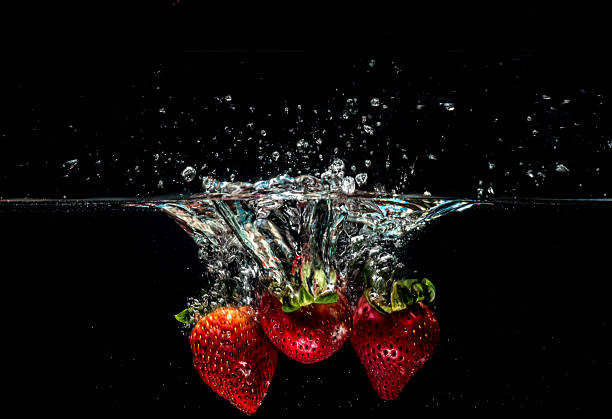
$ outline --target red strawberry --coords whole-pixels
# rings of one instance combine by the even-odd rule
[[[267,291],[262,298],[259,309],[259,316],[263,330],[275,346],[285,354],[301,363],[308,364],[317,362],[326,359],[338,350],[350,336],[352,323],[350,306],[345,296],[337,291],[338,299],[332,303],[312,303],[290,312],[283,311],[281,302]]]
[[[264,398],[276,368],[278,354],[275,348],[266,338],[254,317],[254,311],[249,307],[236,308],[227,307],[220,308],[200,319],[191,332],[190,341],[194,365],[203,381],[218,394],[249,415],[256,411]]]
[[[383,314],[372,307],[363,295],[359,301],[354,312],[353,323],[354,332],[351,338],[351,343],[367,372],[370,382],[380,397],[385,400],[392,400],[397,398],[410,379],[430,357],[439,339],[439,325],[432,311],[424,304],[420,302],[409,305],[405,308],[388,314]]]

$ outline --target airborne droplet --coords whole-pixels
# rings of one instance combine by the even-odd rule
[[[562,164],[557,164],[555,171],[559,173],[565,174],[569,173],[570,170],[564,165]]]
[[[367,180],[367,173],[360,173],[356,175],[355,180],[358,186],[362,186],[366,184]]]
[[[186,182],[190,182],[194,179],[196,174],[196,170],[192,167],[191,166],[187,166],[181,173],[181,175],[185,181]]]
[[[355,182],[353,178],[349,176],[347,176],[343,178],[341,186],[342,190],[345,194],[350,195],[354,193],[355,189]]]

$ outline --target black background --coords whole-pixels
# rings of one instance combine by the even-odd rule
[[[444,338],[435,354],[396,402],[386,403],[376,398],[357,359],[349,346],[321,365],[301,366],[281,356],[276,376],[258,414],[271,417],[292,414],[398,414],[436,406],[448,412],[479,407],[501,410],[510,408],[585,409],[604,406],[609,377],[608,308],[609,205],[526,208],[511,212],[482,208],[436,220],[409,253],[417,270],[437,283],[439,297],[436,304]],[[12,388],[5,399],[26,410],[66,412],[116,411],[241,415],[206,388],[192,369],[187,339],[171,315],[182,308],[186,298],[197,290],[198,267],[195,246],[177,226],[160,214],[20,214],[3,212],[0,217],[2,236],[3,327],[5,335],[5,373]],[[12,112],[17,85],[33,86],[42,99],[90,88],[102,93],[149,62],[184,52],[241,50],[274,54],[282,49],[355,55],[388,54],[443,60],[458,53],[477,59],[488,54],[538,56],[532,73],[552,83],[589,84],[607,90],[609,69],[601,12],[585,3],[570,6],[551,2],[439,3],[402,8],[381,3],[334,7],[311,4],[262,8],[258,5],[197,6],[185,0],[177,5],[163,2],[66,4],[22,4],[16,15],[3,12],[2,49],[3,120],[26,123],[28,115]],[[62,193],[57,184],[43,181],[40,190],[33,179],[42,179],[26,171],[24,176],[4,175],[2,187],[13,195]],[[53,154],[44,141],[18,144],[13,152],[27,160],[24,150]]]
[[[152,195],[185,192],[180,178],[159,191],[157,180],[176,178],[184,166],[171,167],[154,176],[150,163],[154,152],[180,150],[183,156],[198,156],[227,148],[225,141],[203,148],[176,142],[184,135],[211,137],[224,126],[218,121],[202,122],[210,128],[186,128],[179,114],[166,116],[171,121],[180,121],[185,132],[160,128],[159,107],[172,107],[168,97],[175,96],[174,110],[198,115],[190,94],[201,100],[234,91],[238,106],[257,101],[257,122],[264,121],[266,111],[279,109],[284,100],[308,105],[310,99],[333,97],[335,88],[366,101],[374,91],[401,89],[406,100],[395,106],[391,130],[384,134],[407,146],[410,157],[444,135],[448,144],[444,156],[434,163],[421,157],[416,168],[422,171],[404,193],[422,193],[425,189],[439,195],[475,196],[479,179],[487,181],[486,154],[501,155],[493,187],[498,195],[574,197],[602,197],[611,190],[610,148],[605,146],[612,136],[608,98],[610,68],[602,12],[586,3],[568,5],[551,2],[437,2],[412,4],[405,8],[392,3],[319,5],[315,3],[272,6],[183,2],[94,2],[87,5],[19,3],[20,10],[2,14],[0,100],[3,117],[0,126],[0,196],[4,198],[29,197],[48,198]],[[527,167],[517,167],[522,147],[544,161],[555,136],[560,137],[563,151],[547,160],[548,184],[536,189],[525,175]],[[425,132],[417,130],[412,97],[438,104],[448,95],[458,103],[455,120],[431,113],[425,121]],[[218,164],[238,172],[238,180],[277,175],[273,167],[259,174],[257,144],[253,141],[240,160],[228,158]],[[370,171],[370,179],[397,179],[401,153],[396,153],[390,174],[381,155]],[[557,110],[552,118],[536,98],[552,94]],[[395,61],[405,68],[403,78],[385,81],[393,75],[389,63]],[[565,162],[573,176],[559,176],[554,169],[556,159]],[[79,157],[79,166],[66,178],[65,162]],[[535,148],[528,138],[530,130],[537,129],[543,139]],[[378,59],[377,75],[366,74],[368,59]],[[535,127],[525,121],[530,111],[540,115]],[[559,104],[562,98],[572,99],[569,112]],[[268,135],[266,141],[286,142],[286,137]],[[503,170],[512,170],[513,179],[504,179]],[[228,115],[211,114],[205,117],[221,120]],[[495,144],[498,136],[505,138],[502,147]],[[507,168],[501,160],[513,155]],[[500,116],[500,127],[490,122]],[[128,172],[138,165],[141,173]],[[560,133],[560,125],[571,126]],[[185,161],[194,166],[202,161]],[[117,153],[120,162],[111,163]],[[161,68],[161,79],[154,79]]]

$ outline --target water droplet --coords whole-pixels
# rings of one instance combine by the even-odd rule
[[[360,173],[356,175],[355,180],[358,186],[362,186],[366,184],[367,180],[367,173]]]
[[[370,102],[370,103],[372,107],[376,107],[380,106],[380,100],[377,98],[372,98]]]
[[[367,125],[363,125],[363,128],[366,133],[370,135],[374,135],[374,130],[371,126]]]
[[[157,186],[159,189],[163,189],[164,185],[163,180],[159,180],[158,184],[157,182]]]
[[[192,167],[191,166],[187,166],[181,173],[181,175],[185,181],[186,182],[190,182],[194,179],[196,174],[196,170]]]
[[[202,179],[202,186],[205,191],[208,191],[212,189],[215,183],[215,179],[209,176],[204,176]]]
[[[261,136],[266,136],[267,134],[268,133],[264,130],[261,130],[260,132]]]
[[[274,151],[272,154],[272,157],[274,161],[278,161],[279,157],[280,157],[280,153],[278,151]]]
[[[370,167],[372,163],[371,160],[365,160],[364,163],[367,168],[369,168]]]
[[[64,163],[64,167],[68,170],[70,170],[74,168],[78,163],[78,159],[73,159]]]
[[[166,109],[163,107],[162,106],[159,110],[159,113],[164,114],[166,113]]]
[[[455,104],[451,102],[444,102],[446,103],[442,103],[443,108],[447,111],[454,111],[455,109]]]
[[[425,196],[431,196],[431,193],[429,191],[425,190],[423,194]]]
[[[556,172],[565,174],[569,173],[569,170],[565,165],[561,164],[557,164],[556,168]]]
[[[375,66],[376,62],[374,59],[372,59],[369,61],[369,65],[372,69]]]
[[[225,100],[228,102],[230,102],[232,100],[232,96],[228,94],[228,95],[225,96]]]
[[[342,183],[341,186],[342,190],[345,194],[350,195],[354,193],[355,189],[355,182],[353,178],[349,176],[347,176],[342,179]]]
[[[342,159],[335,159],[330,167],[333,173],[337,174],[342,171],[344,170],[345,165]]]

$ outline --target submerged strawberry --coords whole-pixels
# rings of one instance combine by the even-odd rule
[[[365,295],[361,297],[354,311],[352,345],[365,368],[370,381],[377,394],[384,400],[392,400],[397,398],[407,383],[430,357],[439,339],[439,325],[431,309],[421,301],[423,297],[411,298],[406,290],[417,282],[413,282],[406,287],[394,287],[395,301],[392,294],[392,308],[371,305]],[[423,287],[419,284],[417,288],[423,291]],[[433,287],[428,281],[427,286]]]
[[[220,308],[200,319],[191,332],[190,341],[194,365],[203,381],[222,397],[247,414],[253,414],[258,408],[265,396],[276,368],[278,355],[276,349],[266,338],[259,325],[254,318],[254,311],[249,307],[236,308],[227,307]]]
[[[329,299],[333,302],[323,303],[311,302],[291,311],[286,310],[278,299],[267,291],[262,298],[259,308],[259,316],[263,330],[274,345],[286,355],[304,364],[314,363],[328,358],[339,349],[350,336],[352,323],[350,306],[345,296],[337,291],[337,299]]]

